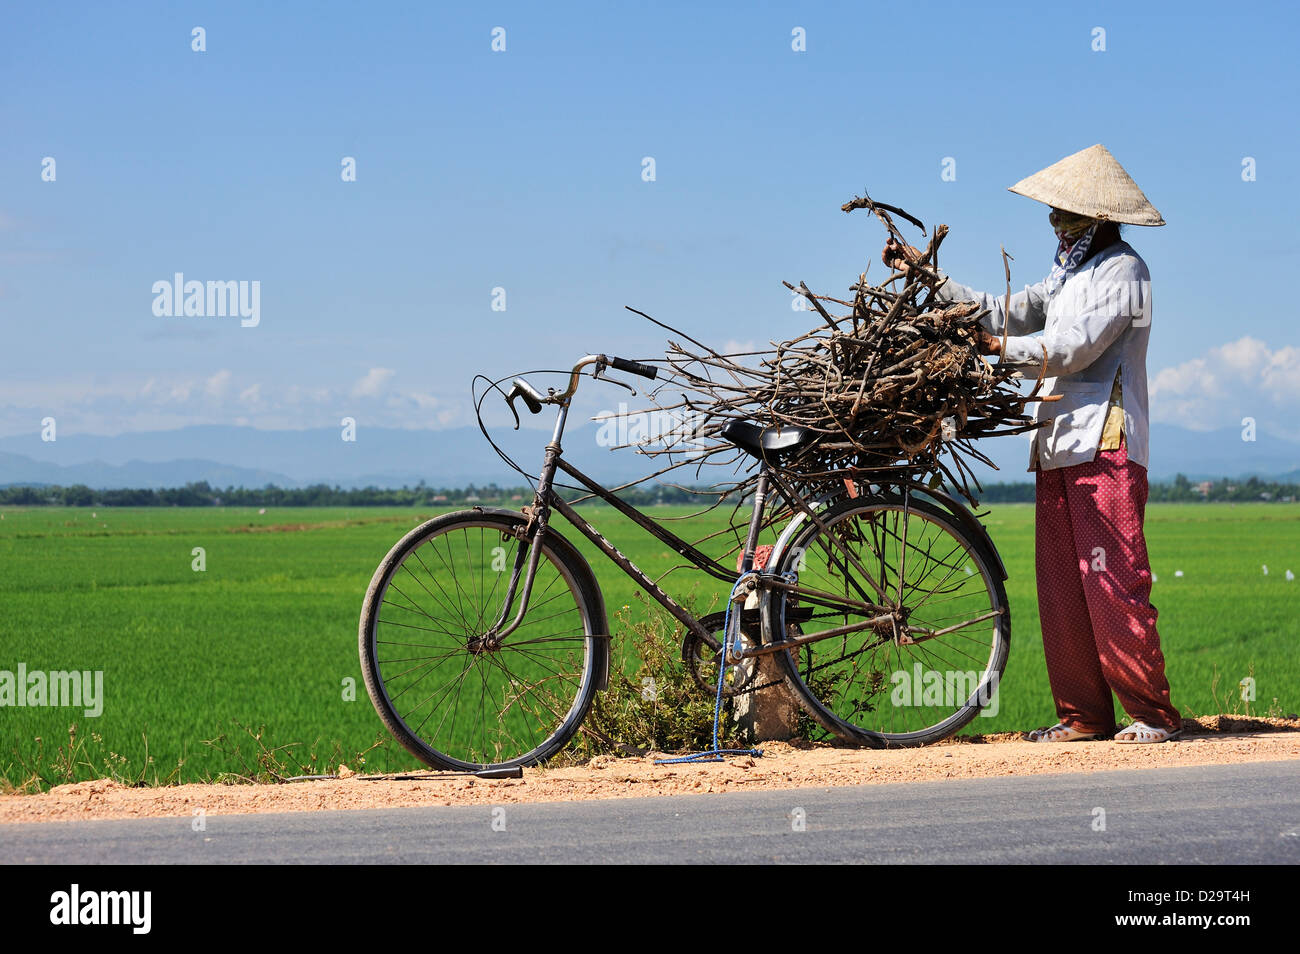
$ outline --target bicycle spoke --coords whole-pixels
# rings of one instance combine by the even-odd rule
[[[527,609],[516,619],[527,578],[521,573],[505,622],[515,628],[502,639],[495,639],[492,627],[507,609],[504,605],[515,562],[522,555],[526,572],[530,546],[518,540],[501,518],[475,515],[448,519],[444,530],[433,529],[397,558],[382,579],[384,595],[374,602],[368,640],[376,676],[385,688],[375,705],[387,705],[394,721],[411,736],[398,738],[432,764],[477,765],[529,760],[574,730],[592,695],[590,655],[599,645],[588,633],[594,625],[573,573],[543,538],[536,555],[538,562]]]
[[[798,625],[800,636],[833,633],[804,645],[797,663],[797,689],[826,726],[847,737],[902,744],[942,737],[946,726],[967,722],[974,713],[966,704],[974,693],[986,690],[992,665],[1004,663],[1004,624],[982,562],[953,520],[906,499],[896,502],[849,505],[827,518],[825,530],[810,527],[799,542],[806,556],[794,590],[785,594],[786,605],[812,609]],[[871,611],[854,596],[862,591],[858,566],[871,566],[899,610],[881,606]],[[833,632],[848,625],[862,628],[843,634]],[[881,628],[879,617],[894,618]]]

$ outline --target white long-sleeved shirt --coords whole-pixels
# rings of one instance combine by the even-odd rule
[[[1044,280],[1011,296],[1009,316],[1004,306],[1004,296],[979,292],[948,279],[937,294],[944,301],[974,300],[990,312],[981,323],[999,337],[1008,326],[1005,360],[1036,376],[1046,356],[1047,368],[1041,395],[1061,395],[1060,401],[1035,403],[1032,410],[1035,420],[1051,422],[1035,432],[1032,460],[1045,471],[1092,461],[1097,455],[1116,372],[1120,371],[1128,458],[1146,468],[1149,461],[1149,424],[1146,359],[1151,320],[1150,276],[1146,264],[1126,242],[1120,240],[1095,255],[1069,276],[1053,295]]]

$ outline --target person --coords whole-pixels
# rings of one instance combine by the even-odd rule
[[[1181,734],[1181,718],[1171,699],[1150,593],[1152,578],[1144,535],[1149,430],[1146,359],[1151,317],[1150,279],[1146,263],[1119,233],[1119,225],[1162,226],[1165,221],[1110,152],[1100,143],[1072,155],[1010,187],[1011,191],[1046,204],[1058,244],[1049,276],[1011,297],[1008,310],[1003,296],[977,292],[948,278],[936,294],[943,301],[974,300],[986,311],[979,348],[1035,376],[1045,369],[1044,395],[1059,395],[1058,401],[1037,403],[1034,418],[1048,422],[1033,433],[1029,470],[1036,472],[1036,574],[1044,652],[1059,722],[1029,734],[1031,742],[1052,742],[1107,738],[1126,743],[1159,743]],[[891,239],[881,256],[887,265],[904,272],[920,253]],[[1133,722],[1117,732],[1112,690]]]

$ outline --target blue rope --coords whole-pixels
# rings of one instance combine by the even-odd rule
[[[719,672],[716,695],[712,735],[713,749],[682,757],[658,760],[653,764],[660,765],[724,761],[723,755],[749,755],[760,758],[763,752],[759,749],[723,749],[719,747],[718,733],[723,694],[723,688],[728,662],[730,631],[730,619],[737,591],[747,578],[756,575],[751,571],[740,576],[734,584],[728,599],[724,622],[724,632],[719,661]],[[736,650],[740,649],[740,630],[738,626]]]

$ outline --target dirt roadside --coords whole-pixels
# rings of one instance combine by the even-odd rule
[[[621,758],[602,756],[578,767],[526,769],[522,779],[487,780],[432,775],[414,780],[369,780],[362,776],[276,785],[187,785],[136,789],[103,779],[61,786],[42,794],[0,796],[0,823],[193,816],[201,809],[206,815],[559,801],[916,782],[1032,774],[1055,774],[1296,759],[1300,775],[1300,720],[1213,717],[1185,721],[1185,738],[1159,745],[1125,745],[1108,741],[1055,744],[1029,744],[1019,733],[951,741],[922,749],[867,750],[767,743],[762,758],[732,757],[721,763],[655,765],[653,756]]]

